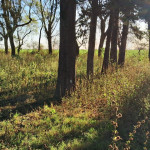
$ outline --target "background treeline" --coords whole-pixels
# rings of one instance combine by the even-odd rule
[[[126,150],[131,149],[135,150],[150,149],[150,118],[150,78],[149,51],[145,50],[149,47],[149,27],[143,31],[143,22],[149,26],[149,18],[150,2],[145,0],[77,0],[79,1],[71,0],[0,0],[0,26],[1,40],[4,39],[5,49],[0,49],[0,149],[18,150],[22,149],[61,150],[71,149],[76,150],[113,150]],[[54,50],[52,42],[58,35],[60,39],[59,50]],[[42,50],[42,44],[43,32],[48,42],[48,50]],[[137,50],[125,50],[131,40],[137,45]],[[32,37],[36,33],[39,43],[35,44]],[[29,50],[23,49],[27,43],[34,46]],[[96,49],[96,43],[100,38],[98,52]],[[88,50],[82,50],[83,45],[88,45]],[[98,35],[98,29],[102,31]],[[11,50],[7,48],[11,45]]]
[[[23,46],[25,38],[34,32],[35,28],[38,28],[39,36],[38,51],[40,51],[41,36],[42,30],[44,30],[48,43],[48,53],[52,54],[53,50],[52,45],[52,39],[58,26],[58,23],[60,23],[60,40],[59,57],[58,76],[56,89],[55,96],[60,98],[66,95],[70,95],[72,90],[75,90],[75,71],[76,59],[79,54],[79,50],[82,45],[88,42],[87,71],[87,77],[88,79],[92,78],[93,74],[94,62],[94,56],[97,24],[99,23],[101,30],[99,46],[98,51],[98,56],[100,57],[102,53],[103,47],[105,48],[102,68],[101,73],[106,73],[109,66],[116,68],[119,66],[123,66],[125,61],[125,54],[127,42],[127,39],[129,32],[133,32],[137,39],[142,40],[146,36],[148,41],[149,37],[150,21],[149,17],[150,13],[150,4],[148,0],[128,0],[124,1],[120,0],[54,0],[27,0],[29,1],[21,0],[1,0],[0,5],[0,34],[4,41],[5,49],[5,53],[8,54],[8,39],[11,47],[11,55],[14,56],[16,55],[16,48],[19,53]],[[135,22],[139,20],[144,20],[148,25],[148,32],[142,32]],[[35,27],[38,22],[40,26],[40,28]],[[150,49],[149,51],[149,60],[150,58]]]

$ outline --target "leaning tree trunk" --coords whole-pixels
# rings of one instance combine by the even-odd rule
[[[76,46],[75,27],[75,22],[76,4],[76,0],[60,0],[60,43],[59,58],[58,75],[56,89],[54,97],[61,98],[65,96],[66,95],[70,95],[72,90],[76,89],[75,88],[75,70],[76,52]]]
[[[111,48],[110,57],[110,61],[112,64],[115,63],[117,64],[117,51],[118,37],[119,22],[119,9],[115,10],[114,11],[114,22],[113,20],[114,24],[113,22],[113,28],[111,42]]]
[[[89,43],[88,52],[87,67],[87,77],[89,78],[90,75],[93,75],[93,72],[94,68],[93,70],[94,66],[93,68],[94,58],[95,43],[96,33],[97,17],[97,12],[98,0],[93,0],[92,3],[92,13],[91,17],[90,30]]]
[[[150,60],[150,19],[148,22],[148,26],[149,38],[149,57],[148,55],[149,58],[149,62]]]
[[[98,57],[100,57],[102,53],[102,50],[106,36],[106,34],[101,34],[100,43],[98,49]]]
[[[108,70],[109,60],[110,46],[112,32],[113,22],[113,16],[111,13],[109,21],[109,26],[107,31],[107,35],[106,46],[104,56],[103,64],[101,73],[104,74],[102,73],[106,73],[107,68]]]
[[[38,48],[38,52],[40,52],[41,48],[41,36],[43,27],[43,23],[40,29],[39,39]]]
[[[4,40],[5,52],[5,54],[8,54],[8,37],[6,36],[5,35]]]
[[[128,32],[129,26],[129,21],[125,22],[124,21],[122,34],[121,41],[121,45],[119,53],[119,56],[118,65],[123,66],[125,61],[125,53],[127,41]]]
[[[101,32],[100,43],[98,49],[98,57],[100,57],[102,52],[102,50],[106,36],[107,35],[105,31],[105,21],[103,20],[101,20]]]
[[[10,34],[9,37],[11,48],[11,55],[14,56],[16,55],[15,51],[15,47],[13,34]]]

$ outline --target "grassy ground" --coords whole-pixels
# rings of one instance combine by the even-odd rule
[[[86,51],[82,50],[76,64],[77,72],[77,79],[76,90],[71,97],[63,99],[61,104],[56,104],[53,98],[52,99],[56,83],[58,60],[58,51],[54,52],[53,56],[48,56],[44,51],[39,54],[32,52],[23,52],[17,57],[12,58],[0,52],[0,126],[0,149],[18,150],[37,149],[57,149],[62,150],[67,149],[80,150],[78,149],[93,150],[106,150],[117,144],[120,150],[126,147],[130,147],[134,150],[150,149],[150,142],[149,137],[150,123],[149,119],[150,111],[150,67],[147,56],[148,52],[143,50],[139,56],[138,51],[127,51],[125,68],[118,68],[116,72],[112,67],[108,69],[108,74],[101,76],[100,74],[102,59],[97,58],[97,51],[95,57],[95,72],[93,80],[87,81],[86,78],[86,60],[87,56]],[[119,115],[123,117],[118,118]]]

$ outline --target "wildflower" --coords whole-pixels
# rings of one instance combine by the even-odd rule
[[[122,114],[120,112],[117,116],[118,120],[120,118],[122,118]]]
[[[116,144],[116,142],[113,146],[113,149],[115,150],[119,150]]]
[[[118,107],[116,107],[115,109],[116,113],[118,111]]]
[[[115,137],[113,139],[114,141],[118,141],[122,139],[120,136]]]
[[[140,126],[141,126],[141,122],[139,121],[136,123]]]
[[[147,131],[146,134],[147,137],[149,135],[149,131]]]
[[[119,132],[116,130],[113,132],[116,134]]]
[[[113,146],[111,145],[108,146],[110,147],[108,148],[113,149]]]
[[[128,140],[133,141],[133,138],[132,137]]]
[[[117,140],[121,140],[122,138],[119,136],[117,136]]]
[[[114,121],[112,121],[112,124],[116,127],[118,127],[118,123]]]
[[[134,135],[136,132],[136,130],[133,130]]]
[[[117,103],[113,100],[112,103],[112,105]]]

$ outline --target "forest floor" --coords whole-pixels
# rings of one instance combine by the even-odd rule
[[[148,59],[148,51],[141,51],[140,56],[137,51],[127,51],[126,62],[124,68],[119,68],[115,71],[114,67],[110,67],[106,75],[101,75],[102,58],[98,58],[96,53],[94,61],[94,76],[92,80],[86,80],[86,65],[87,51],[81,50],[76,64],[77,72],[76,90],[71,97],[64,97],[61,103],[59,103],[52,97],[55,90],[57,76],[58,56],[58,51],[55,51],[53,55],[49,56],[43,51],[37,54],[33,51],[26,52],[24,51],[18,56],[15,57],[7,56],[0,51],[0,135],[0,149],[5,150],[32,150],[36,149],[55,150],[85,150],[106,150],[111,149],[116,146],[121,150],[129,147],[133,150],[150,150],[150,65]]]

